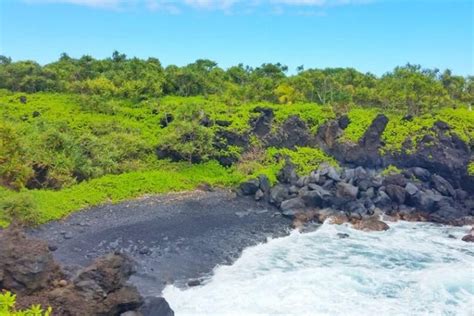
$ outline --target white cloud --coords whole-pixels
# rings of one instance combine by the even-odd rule
[[[30,3],[48,3],[71,4],[76,5],[93,7],[102,8],[116,8],[120,7],[123,3],[128,1],[118,0],[25,0],[25,2]]]
[[[377,0],[22,0],[28,3],[56,3],[78,5],[98,8],[113,9],[144,8],[155,11],[161,11],[173,14],[177,14],[187,8],[192,8],[196,10],[219,10],[227,13],[237,7],[243,12],[249,9],[268,6],[270,10],[277,8],[282,14],[285,8],[296,7],[319,7],[321,8],[326,7],[369,3]]]

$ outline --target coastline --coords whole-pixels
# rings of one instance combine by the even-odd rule
[[[212,192],[196,191],[150,196],[135,200],[112,205],[105,205],[84,210],[73,214],[64,220],[51,222],[29,231],[30,235],[47,241],[54,253],[54,258],[62,264],[67,265],[72,272],[85,265],[102,255],[115,251],[122,251],[130,255],[137,263],[137,272],[130,280],[144,296],[159,296],[166,285],[172,283],[180,288],[199,284],[201,280],[210,274],[217,265],[233,263],[245,248],[264,242],[270,237],[284,236],[289,232],[290,220],[281,216],[277,209],[266,203],[259,203],[248,197],[240,197],[229,191],[219,190]]]

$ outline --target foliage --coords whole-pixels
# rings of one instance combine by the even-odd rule
[[[33,225],[39,222],[39,216],[36,202],[31,195],[26,192],[20,192],[15,194],[7,195],[0,200],[0,226],[2,226],[1,223],[7,223],[16,220],[23,224],[29,225]]]
[[[468,173],[470,176],[474,176],[474,161],[471,161],[468,165]]]
[[[15,308],[16,302],[16,295],[8,291],[4,291],[0,293],[0,315],[5,316],[48,316],[52,315],[52,307],[48,307],[45,311],[40,305],[33,305],[29,308],[25,310],[18,310]]]
[[[168,95],[187,97],[192,96],[217,96],[229,103],[267,102],[286,104],[305,102],[332,105],[343,110],[351,104],[364,107],[370,106],[392,111],[401,111],[416,115],[438,109],[442,106],[452,106],[458,104],[474,102],[474,78],[454,75],[449,69],[442,72],[436,69],[425,69],[418,65],[409,64],[399,67],[378,77],[370,73],[362,73],[352,68],[298,69],[298,73],[287,76],[288,67],[279,63],[266,63],[254,68],[240,64],[226,69],[220,68],[213,60],[199,59],[193,63],[180,67],[173,65],[163,68],[159,60],[155,58],[142,59],[132,58],[115,51],[111,57],[100,60],[86,55],[76,59],[64,54],[55,62],[42,66],[33,61],[14,61],[4,56],[0,56],[0,89],[31,93],[42,91],[47,91],[130,98],[138,101]]]
[[[202,183],[207,183],[214,186],[230,187],[235,185],[244,179],[242,175],[232,168],[225,168],[214,161],[201,164],[175,163],[160,161],[154,170],[130,172],[119,175],[110,175],[77,184],[59,191],[47,190],[29,190],[20,192],[10,191],[0,192],[0,198],[15,201],[27,198],[34,201],[34,208],[29,209],[29,213],[19,213],[19,215],[33,213],[37,216],[35,225],[62,218],[72,212],[86,207],[98,205],[107,202],[116,203],[124,200],[142,196],[146,194],[151,194],[192,190]],[[24,220],[21,216],[18,220]],[[9,222],[4,220],[4,224]]]
[[[382,176],[387,176],[392,175],[399,174],[403,171],[401,170],[395,166],[391,165],[387,166],[381,173]]]
[[[376,109],[371,109],[355,108],[347,113],[350,120],[348,127],[344,131],[344,133],[341,140],[345,141],[358,142],[362,137],[367,129],[370,125],[375,117],[377,116],[378,112]]]

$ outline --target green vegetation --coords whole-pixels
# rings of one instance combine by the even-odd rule
[[[45,311],[40,305],[32,305],[29,309],[20,311],[15,308],[16,302],[16,295],[8,291],[4,291],[0,293],[0,315],[5,316],[48,316],[52,315],[52,307],[48,307]]]
[[[27,224],[36,224],[63,217],[76,210],[106,202],[117,202],[147,194],[189,190],[204,182],[229,188],[245,178],[266,174],[273,183],[287,156],[297,167],[298,174],[307,174],[323,162],[337,165],[335,160],[319,149],[303,147],[293,149],[266,148],[261,140],[252,133],[252,123],[260,117],[262,108],[271,109],[274,115],[270,133],[277,133],[290,116],[299,116],[314,135],[321,125],[341,114],[347,114],[351,122],[342,135],[342,141],[358,142],[377,113],[385,113],[390,119],[382,137],[385,145],[381,151],[399,151],[406,140],[410,140],[414,151],[421,136],[431,133],[433,124],[440,119],[452,127],[451,131],[473,147],[474,143],[474,114],[466,106],[474,102],[474,77],[455,76],[448,70],[441,72],[410,65],[396,68],[380,77],[361,73],[351,68],[299,69],[296,75],[286,75],[287,67],[280,64],[266,64],[253,68],[240,65],[223,70],[210,60],[199,60],[185,67],[169,66],[164,68],[157,59],[140,60],[115,52],[111,58],[100,60],[87,56],[75,59],[63,54],[57,62],[42,66],[32,61],[13,61],[0,55],[0,226],[5,226],[15,219]]]
[[[395,166],[391,165],[389,165],[382,171],[381,175],[386,176],[392,175],[399,174],[403,171],[401,170]]]
[[[73,211],[107,202],[114,203],[146,194],[160,193],[189,190],[196,188],[199,184],[207,183],[213,186],[229,187],[234,186],[244,178],[231,168],[227,169],[214,162],[210,162],[203,164],[195,164],[162,162],[158,170],[130,172],[119,175],[110,175],[77,184],[59,191],[49,190],[24,190],[19,192],[11,191],[2,192],[4,202],[0,206],[0,214],[3,214],[3,219],[0,215],[0,225],[6,225],[13,219],[11,215],[17,215],[16,219],[29,224],[38,224],[64,217]]]
[[[474,176],[474,161],[471,161],[468,165],[468,173],[470,176]]]
[[[213,60],[201,59],[182,67],[171,65],[164,68],[157,58],[142,59],[132,58],[115,51],[110,58],[99,60],[87,55],[77,59],[64,54],[55,62],[42,66],[33,61],[13,61],[8,57],[0,56],[0,88],[21,92],[33,93],[42,91],[119,97],[139,101],[151,98],[173,95],[186,97],[193,96],[217,96],[230,105],[253,102],[266,102],[288,104],[307,102],[334,106],[339,110],[345,110],[351,104],[364,107],[377,107],[386,110],[407,112],[416,115],[439,109],[442,106],[455,106],[461,103],[474,103],[474,78],[454,75],[450,70],[424,69],[420,66],[408,64],[378,77],[369,73],[362,73],[352,68],[305,69],[298,66],[297,74],[287,76],[288,67],[279,63],[273,64],[269,63],[253,68],[242,64],[225,69],[220,68]]]

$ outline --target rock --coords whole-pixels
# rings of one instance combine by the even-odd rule
[[[73,234],[70,232],[65,232],[67,233],[63,234],[63,238],[66,239],[71,239],[73,238]]]
[[[240,189],[243,195],[247,195],[245,196],[252,195],[256,195],[254,194],[258,191],[260,184],[260,183],[258,179],[252,179],[241,183],[240,185]]]
[[[258,201],[262,199],[264,196],[265,198],[265,193],[260,189],[258,189],[257,192],[256,192],[254,197],[256,201]]]
[[[350,236],[349,234],[345,233],[337,233],[337,236],[342,239],[349,238]]]
[[[29,294],[33,292],[47,287],[52,276],[59,275],[59,266],[54,262],[53,257],[48,248],[47,243],[39,240],[29,238],[19,229],[15,227],[10,227],[12,228],[0,231],[0,277],[0,288],[13,291],[19,294]]]
[[[431,173],[426,169],[419,167],[413,167],[411,169],[414,175],[420,180],[426,182],[430,181],[431,177]]]
[[[347,183],[339,182],[336,186],[336,196],[339,198],[350,200],[356,200],[359,189],[357,187]]]
[[[163,128],[167,127],[169,124],[170,123],[174,120],[174,116],[172,115],[173,114],[167,113],[160,119],[160,126]]]
[[[277,175],[277,178],[280,183],[289,184],[294,184],[298,181],[298,177],[296,173],[295,165],[290,161],[286,159],[284,167],[281,169]]]
[[[189,287],[193,287],[201,285],[201,281],[197,279],[193,279],[195,280],[189,280],[187,283],[187,284]]]
[[[339,213],[333,214],[326,217],[325,220],[327,220],[329,224],[340,225],[349,222],[349,219],[346,214],[345,214],[341,212]]]
[[[406,192],[404,187],[392,184],[388,184],[386,187],[385,191],[392,201],[398,204],[404,204],[405,202],[406,196]]]
[[[257,136],[261,138],[265,136],[271,131],[271,127],[274,115],[273,109],[269,108],[256,107],[253,111],[254,112],[259,112],[262,114],[261,115],[250,122],[250,124],[252,127],[252,132]]]
[[[259,184],[259,188],[266,194],[270,192],[271,188],[271,186],[270,181],[266,175],[260,175],[258,176]]]
[[[470,234],[466,235],[462,237],[462,241],[469,242],[474,242],[474,235]]]
[[[419,190],[415,185],[411,183],[407,183],[405,187],[405,191],[411,196],[415,195]]]
[[[454,189],[450,183],[447,180],[440,176],[436,174],[433,174],[431,178],[432,183],[434,188],[443,195],[448,196],[456,197],[456,193]]]
[[[305,121],[298,116],[294,115],[286,119],[276,131],[277,132],[265,136],[263,140],[266,146],[271,147],[286,148],[293,149],[297,146],[301,147],[310,145],[312,141],[311,133]]]
[[[440,202],[443,198],[441,195],[437,194],[430,190],[426,190],[428,191],[420,191],[416,193],[413,197],[409,199],[410,205],[412,205],[423,211],[432,212],[436,209],[436,203]]]
[[[330,192],[317,185],[313,185],[312,190],[301,190],[299,194],[299,195],[304,202],[306,206],[311,207],[322,207],[325,201],[331,196]]]
[[[298,181],[296,182],[296,186],[300,188],[305,186],[309,184],[309,177],[307,176],[301,176],[303,177],[299,177]]]
[[[302,198],[297,197],[287,200],[283,201],[280,206],[280,209],[284,211],[287,210],[296,209],[300,209],[305,207],[305,204]]]
[[[345,210],[352,214],[358,214],[361,216],[362,216],[367,213],[367,209],[365,208],[364,204],[359,201],[351,201],[345,205]]]
[[[348,116],[346,115],[342,115],[338,120],[338,124],[341,129],[343,130],[347,128],[350,123],[350,120]]]
[[[231,125],[232,122],[227,120],[217,120],[215,121],[216,125],[223,127],[227,127]]]
[[[25,95],[21,95],[19,98],[20,103],[25,104],[27,103],[27,97]]]
[[[125,285],[129,278],[135,271],[135,267],[133,261],[127,256],[120,253],[111,254],[98,258],[94,263],[78,272],[78,275],[74,278],[73,282],[76,287],[82,282],[87,282],[92,281],[105,293],[109,293],[117,290]]]
[[[382,221],[378,220],[374,218],[369,218],[371,219],[363,219],[353,224],[353,227],[358,230],[367,231],[384,231],[389,229],[390,228],[387,224]]]
[[[164,298],[160,297],[146,297],[143,304],[138,311],[140,312],[142,316],[174,316],[174,312],[170,307],[168,303]]]
[[[405,187],[407,183],[407,181],[405,177],[401,174],[395,174],[385,177],[385,179],[383,181],[383,185],[386,186],[390,184],[392,185],[396,185],[401,187]]]
[[[151,249],[145,246],[143,247],[139,250],[139,254],[146,255],[148,255],[152,253]]]
[[[440,130],[446,131],[450,129],[450,126],[445,122],[438,120],[434,123],[434,126]]]
[[[330,166],[327,169],[327,171],[326,176],[330,179],[334,180],[335,181],[341,181],[341,178],[339,173],[334,167]]]
[[[457,199],[462,201],[467,199],[469,196],[469,194],[465,191],[461,189],[456,189],[455,191],[455,195]]]
[[[287,187],[283,185],[279,184],[278,184],[271,189],[270,194],[270,203],[275,204],[273,205],[279,206],[284,200],[288,199],[289,195],[289,193]]]
[[[293,185],[289,187],[289,193],[292,194],[296,194],[298,193],[300,189],[297,186]]]
[[[119,315],[128,311],[135,311],[140,307],[143,301],[136,288],[126,284],[130,276],[135,272],[134,265],[130,258],[121,254],[117,253],[107,255],[99,258],[89,266],[79,271],[74,279],[69,284],[64,287],[54,289],[47,295],[53,306],[60,306],[61,311],[57,311],[58,314],[65,315]]]
[[[48,250],[52,252],[56,251],[58,249],[57,245],[51,244],[48,245]]]
[[[377,207],[384,208],[390,205],[391,205],[392,201],[390,197],[383,191],[379,191],[377,198],[374,201],[374,202]]]

